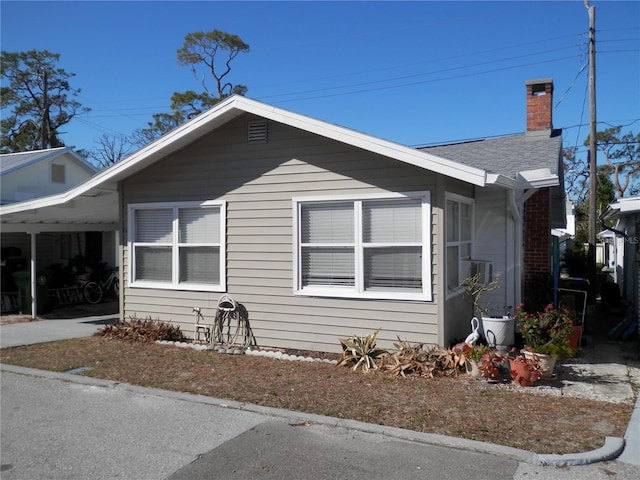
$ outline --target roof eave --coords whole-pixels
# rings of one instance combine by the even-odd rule
[[[412,165],[457,179],[478,186],[485,186],[487,182],[487,172],[481,169],[469,166],[395,143],[366,135],[352,130],[271,106],[245,97],[234,95],[220,102],[196,117],[103,171],[99,172],[88,180],[61,194],[11,205],[0,208],[0,215],[20,212],[29,209],[57,205],[73,199],[105,184],[113,184],[145,168],[157,160],[185,146],[209,132],[245,113],[253,114],[338,141]]]
[[[521,188],[521,184],[517,181],[505,175],[501,174],[488,173],[486,179],[486,184],[498,186],[509,189],[514,189]]]
[[[556,174],[552,173],[547,167],[538,169],[522,171],[518,172],[517,177],[520,184],[527,188],[540,188],[551,187],[560,185],[560,177]]]
[[[602,218],[606,220],[609,219],[617,219],[628,215],[640,213],[640,196],[636,197],[632,197],[622,198],[610,204],[606,211],[603,213]]]

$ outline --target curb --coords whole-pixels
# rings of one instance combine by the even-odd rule
[[[606,437],[604,446],[592,451],[581,453],[574,453],[562,455],[546,454],[548,455],[540,454],[536,455],[536,461],[538,465],[545,466],[552,466],[561,467],[583,465],[605,461],[612,460],[618,457],[624,449],[625,445],[625,439],[617,437]]]
[[[520,462],[543,466],[575,466],[611,460],[619,456],[625,445],[624,439],[616,437],[606,437],[604,446],[592,451],[559,455],[545,455],[510,447],[489,443],[436,434],[432,434],[338,418],[297,412],[245,403],[225,400],[207,396],[146,387],[72,374],[34,369],[0,363],[0,370],[12,373],[106,388],[116,388],[133,393],[156,396],[256,413],[271,417],[284,418],[292,424],[306,421],[316,424],[388,436],[396,439],[506,457]]]

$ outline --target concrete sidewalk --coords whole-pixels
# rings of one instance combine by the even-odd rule
[[[99,329],[109,323],[113,323],[119,319],[117,315],[99,315],[97,316],[85,317],[77,319],[59,319],[43,320],[25,323],[19,323],[4,325],[0,325],[0,348],[4,348],[56,341],[60,340],[90,336],[94,335]]]
[[[628,403],[634,400],[634,388],[640,388],[640,364],[635,356],[635,347],[614,342],[595,342],[589,339],[579,359],[565,361],[556,367],[557,374],[554,379],[530,390],[531,393],[574,396],[618,403],[623,402]],[[118,314],[109,314],[78,318],[52,319],[31,322],[0,325],[0,347],[4,348],[93,335],[105,324],[116,322]],[[538,455],[532,454],[533,462],[543,465],[582,465],[616,458],[622,462],[640,466],[640,400],[638,400],[624,439],[608,437],[605,446],[592,452],[563,455]],[[82,382],[87,381],[82,377],[70,377]],[[386,429],[372,424],[371,428]]]

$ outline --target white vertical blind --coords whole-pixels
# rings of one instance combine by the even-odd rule
[[[406,242],[421,242],[422,238],[422,207],[420,198],[402,200],[367,202],[363,203],[363,241],[369,243]]]
[[[220,237],[220,208],[179,208],[179,241],[182,243],[219,243]]]
[[[362,203],[362,224],[364,248],[364,290],[403,291],[422,291],[422,199],[397,199]]]
[[[308,204],[302,205],[301,212],[301,235],[302,243],[352,243],[354,240],[354,209],[353,202],[343,202],[341,203],[328,203]]]
[[[203,207],[178,209],[179,227],[179,283],[192,283],[217,284],[220,280],[220,250],[217,245],[221,242],[220,235],[220,207],[203,208]],[[197,244],[197,246],[190,246],[190,244]]]
[[[353,286],[355,282],[354,251],[353,248],[335,248],[307,247],[302,249],[302,286],[315,285]]]
[[[201,283],[205,284],[212,283],[219,283],[220,275],[220,267],[219,248],[215,247],[181,247],[179,263],[180,265],[180,276],[179,281],[182,283]]]
[[[354,209],[353,202],[341,202],[339,203],[309,203],[301,206],[301,277],[302,286],[315,285],[353,286],[355,282],[354,235]]]
[[[135,280],[141,281],[172,282],[172,247],[151,247],[139,246],[135,248]]]
[[[169,208],[163,209],[141,209],[135,211],[135,241],[143,243],[171,243],[173,239],[172,235],[173,231],[173,210]]]
[[[402,291],[422,291],[422,272],[421,247],[386,247],[384,248],[365,248],[364,255],[365,290]]]

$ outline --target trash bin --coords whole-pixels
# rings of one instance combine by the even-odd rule
[[[13,273],[13,277],[17,287],[19,295],[19,301],[18,299],[19,309],[21,314],[31,314],[30,275],[30,270],[21,270]]]

